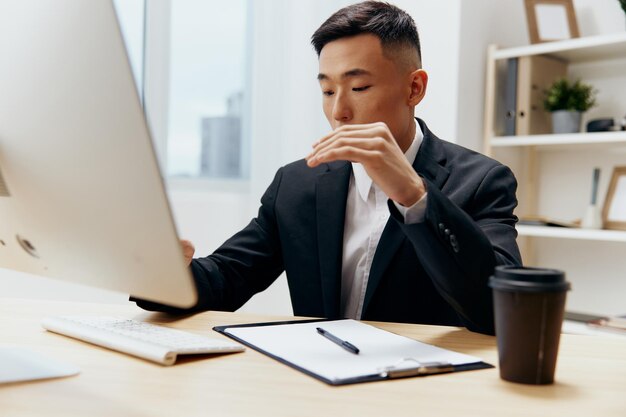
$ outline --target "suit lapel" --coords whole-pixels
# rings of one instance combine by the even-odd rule
[[[370,271],[362,312],[365,313],[369,304],[389,265],[395,255],[405,240],[406,236],[397,221],[390,217],[384,229],[377,247]],[[437,137],[429,131],[424,122],[417,118],[424,135],[423,141],[417,154],[413,167],[419,175],[425,178],[439,189],[443,187],[449,175],[449,171],[444,167],[445,161],[445,155]]]
[[[339,317],[340,302],[343,237],[345,214],[351,166],[349,162],[341,161],[328,164],[329,170],[318,177],[316,188],[316,205],[318,248],[323,299],[325,316],[329,318]]]
[[[424,135],[423,141],[414,161],[413,166],[417,173],[424,177],[441,190],[449,176],[449,171],[445,168],[446,162],[446,156],[443,148],[441,144],[442,140],[438,138],[430,131],[422,120],[417,119]]]

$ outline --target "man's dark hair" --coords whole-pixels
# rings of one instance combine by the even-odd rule
[[[409,46],[415,49],[417,53],[418,63],[421,63],[421,51],[419,38],[415,23],[411,16],[401,9],[386,2],[372,1],[366,1],[345,7],[336,12],[330,17],[316,30],[311,39],[312,44],[318,56],[325,45],[330,42],[338,39],[367,33],[375,35],[380,39],[383,49],[387,51],[390,47]]]

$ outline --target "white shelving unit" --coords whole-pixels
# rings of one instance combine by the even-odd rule
[[[626,131],[567,134],[548,134],[524,136],[498,136],[496,129],[496,104],[497,88],[503,88],[498,82],[498,65],[509,59],[533,55],[546,55],[568,61],[569,68],[575,68],[574,75],[579,76],[576,72],[585,71],[602,85],[605,106],[626,112],[626,98],[624,94],[626,82],[626,33],[620,33],[503,49],[493,45],[488,49],[484,123],[484,153],[510,165],[518,181],[518,216],[551,215],[558,219],[573,221],[576,215],[581,218],[589,198],[591,167],[603,165],[602,175],[606,185],[613,166],[626,164]],[[522,225],[518,225],[519,242],[525,265],[556,266],[565,270],[578,292],[574,310],[606,314],[606,309],[623,313],[626,305],[617,294],[626,295],[626,286],[621,271],[626,270],[626,258],[619,254],[626,252],[626,231]],[[613,68],[612,72],[605,72],[604,68]],[[598,194],[600,204],[604,195]]]
[[[571,239],[595,241],[608,242],[626,242],[626,232],[609,230],[599,230],[581,229],[561,227],[535,226],[523,225],[518,225],[517,228],[519,236],[530,237],[556,238],[559,239]]]
[[[565,134],[552,134],[521,136],[497,136],[495,131],[496,81],[496,66],[498,61],[518,57],[533,55],[547,55],[566,60],[571,64],[626,58],[626,33],[614,34],[574,39],[498,50],[495,45],[490,46],[488,54],[485,114],[484,152],[493,156],[500,149],[518,149],[523,153],[524,169],[522,173],[516,173],[521,189],[520,199],[527,203],[523,214],[535,215],[537,203],[536,189],[540,179],[540,174],[537,169],[538,154],[545,151],[565,150],[570,151],[621,149],[626,153],[626,131]],[[550,228],[524,226],[519,228],[520,236],[565,238],[570,239],[586,239],[600,241],[626,241],[614,236],[621,236],[622,232],[606,231],[592,231],[577,229],[556,232]],[[528,259],[532,262],[532,255],[526,254]],[[626,155],[623,163],[626,164]]]
[[[519,47],[498,50],[494,50],[492,59],[496,60],[533,55],[549,55],[563,59],[571,63],[576,62],[584,62],[624,57],[624,48],[626,44],[626,33],[615,33],[615,34],[578,38],[563,41],[551,42]]]
[[[536,146],[541,147],[547,150],[564,150],[568,149],[575,150],[581,150],[600,147],[626,147],[626,131],[620,131],[616,132],[603,132],[568,134],[555,134],[520,136],[513,136],[493,137],[490,142],[491,148],[504,147]]]

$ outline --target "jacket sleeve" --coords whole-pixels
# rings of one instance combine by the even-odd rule
[[[186,314],[209,310],[235,311],[249,300],[253,295],[267,289],[284,270],[283,261],[275,213],[275,202],[282,176],[282,169],[277,172],[273,181],[262,197],[258,215],[242,230],[223,243],[214,253],[206,257],[193,259],[190,266],[198,294],[198,301],[196,305],[186,310],[134,298],[130,299],[146,310],[167,312],[173,314]]]
[[[468,207],[461,209],[434,185],[425,179],[428,196],[425,221],[417,224],[404,224],[401,215],[393,204],[389,204],[391,212],[415,248],[417,256],[439,293],[457,312],[468,329],[483,333],[494,334],[492,292],[487,282],[496,265],[521,265],[521,258],[516,242],[517,233],[515,229],[516,216],[512,213],[518,202],[515,196],[517,183],[510,169],[503,165],[496,165],[488,171],[478,187]]]

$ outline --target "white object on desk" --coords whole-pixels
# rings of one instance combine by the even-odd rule
[[[0,350],[0,384],[34,380],[46,379],[70,376],[78,374],[81,371],[73,365],[48,358],[28,349],[12,347],[2,347]]]
[[[246,349],[242,346],[227,340],[212,338],[152,324],[122,318],[93,316],[46,317],[42,322],[42,326],[47,330],[131,355],[164,365],[173,365],[179,354],[199,354],[240,352]]]

